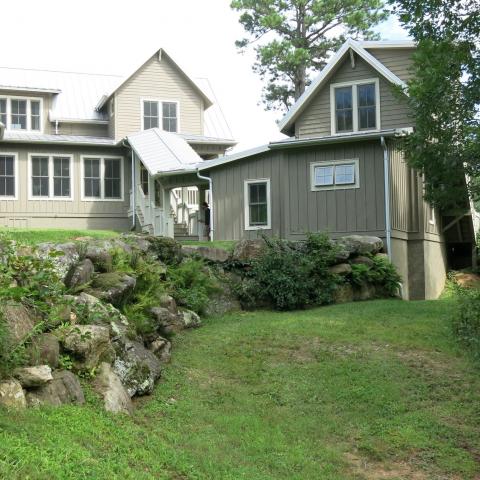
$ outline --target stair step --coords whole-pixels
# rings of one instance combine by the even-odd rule
[[[174,239],[177,241],[199,241],[199,237],[198,236],[190,235],[174,235]]]

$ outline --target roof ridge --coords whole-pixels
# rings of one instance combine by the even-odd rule
[[[33,68],[17,67],[1,66],[0,64],[0,69],[14,70],[29,71],[43,72],[50,73],[61,73],[81,75],[101,76],[110,77],[122,78],[124,75],[114,74],[101,73],[81,72],[69,71],[61,70],[41,69]]]

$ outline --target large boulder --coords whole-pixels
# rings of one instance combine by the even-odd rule
[[[344,284],[337,285],[333,295],[333,301],[338,304],[342,303],[346,303],[353,302],[355,298],[354,291],[352,285],[346,283]]]
[[[351,264],[358,265],[364,265],[368,267],[370,267],[374,266],[374,261],[369,257],[363,255],[359,255],[351,259]]]
[[[379,237],[369,236],[351,235],[349,236],[345,236],[337,239],[337,243],[342,251],[349,252],[350,256],[353,255],[357,255],[374,254],[380,252],[384,247],[383,242]]]
[[[41,366],[36,366],[16,368],[13,372],[13,376],[17,379],[24,388],[29,388],[42,386],[52,380],[53,380],[51,368],[47,365],[39,365]]]
[[[0,317],[3,321],[5,325],[8,338],[9,345],[15,345],[22,342],[30,335],[36,324],[39,320],[33,311],[27,308],[21,303],[12,301],[0,304]]]
[[[263,239],[256,239],[254,240],[242,240],[238,242],[235,246],[232,256],[232,260],[242,263],[247,263],[251,261],[260,257],[263,253],[266,244]]]
[[[105,410],[109,412],[131,414],[133,410],[133,405],[130,397],[122,384],[120,379],[109,364],[104,362],[100,366],[99,370],[94,381],[94,388],[103,398]]]
[[[182,252],[187,255],[199,257],[211,262],[222,263],[228,261],[230,257],[230,253],[224,249],[206,246],[184,245],[182,248]]]
[[[48,259],[52,261],[54,268],[60,279],[64,280],[70,271],[79,261],[79,255],[76,244],[72,242],[63,244],[43,243],[38,245],[37,251],[39,258]]]
[[[131,398],[135,395],[141,396],[152,393],[156,380],[161,376],[161,363],[154,353],[144,347],[142,343],[124,338],[120,341],[116,342],[116,349],[117,355],[113,365],[113,370],[120,379]]]
[[[90,282],[94,272],[94,265],[90,259],[86,258],[72,269],[71,269],[66,278],[65,281],[66,286],[74,289]]]
[[[342,276],[346,276],[352,272],[352,270],[351,266],[347,263],[339,263],[341,264],[334,265],[329,268],[330,273]]]
[[[111,271],[112,267],[112,256],[111,251],[114,247],[113,242],[106,240],[98,240],[96,241],[90,241],[86,243],[85,252],[85,258],[90,260],[93,264],[96,269],[101,272],[107,272]]]
[[[171,296],[167,294],[162,294],[159,300],[159,306],[167,309],[172,313],[177,315],[178,311],[177,305],[175,299]]]
[[[26,396],[28,406],[39,406],[44,405],[59,406],[65,404],[72,404],[81,405],[85,403],[84,394],[78,379],[73,373],[67,370],[56,371],[52,374],[53,379],[43,386],[29,391]]]
[[[24,392],[20,383],[16,380],[11,379],[6,381],[0,382],[0,406],[9,409],[21,409],[25,408],[27,404]]]
[[[196,328],[201,326],[201,321],[200,316],[196,313],[192,311],[187,309],[182,309],[179,313],[180,318],[183,326],[183,328],[187,329],[190,328]]]
[[[28,349],[28,353],[29,363],[32,365],[43,365],[45,364],[54,369],[58,367],[60,350],[59,342],[56,336],[50,333],[44,333],[33,339]]]
[[[90,370],[96,367],[102,361],[112,361],[115,356],[114,350],[110,340],[110,331],[108,327],[96,325],[75,325],[65,329],[57,330],[59,334],[61,342],[65,350],[72,353],[75,358],[75,367],[79,370]]]
[[[179,331],[183,330],[184,326],[182,319],[178,313],[173,313],[170,309],[163,307],[158,306],[150,308],[150,315],[154,322],[156,329],[160,332],[165,335],[170,335]]]
[[[91,294],[116,306],[120,305],[127,300],[133,291],[136,285],[136,279],[121,272],[112,272],[110,273],[102,273],[95,276],[92,282],[92,287]]]

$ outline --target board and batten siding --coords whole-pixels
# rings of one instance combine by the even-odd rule
[[[352,69],[350,58],[346,58],[332,75],[329,80],[314,97],[310,103],[300,115],[295,125],[295,133],[297,137],[302,138],[328,136],[332,134],[331,127],[330,85],[335,83],[350,82],[368,79],[379,78],[380,98],[380,129],[402,128],[412,126],[413,120],[409,115],[409,110],[406,100],[396,93],[392,84],[384,78],[364,60],[355,56],[355,68]]]
[[[120,139],[128,135],[142,130],[141,105],[141,99],[155,99],[161,101],[179,101],[179,127],[180,133],[203,134],[203,111],[204,107],[203,100],[199,94],[171,62],[164,55],[160,61],[157,54],[150,59],[115,93],[115,138]]]
[[[129,199],[129,192],[131,187],[130,160],[125,149],[69,146],[39,145],[27,146],[23,145],[1,143],[0,155],[5,152],[18,154],[17,185],[17,200],[5,200],[0,198],[0,225],[8,227],[81,228],[127,230],[130,224],[128,217]],[[29,200],[29,170],[28,166],[29,154],[73,155],[73,200],[47,200],[41,199]],[[123,201],[82,201],[81,196],[81,159],[83,155],[95,157],[110,156],[124,157],[123,172]]]
[[[368,49],[368,52],[372,55],[389,69],[402,80],[406,82],[412,78],[413,74],[411,68],[413,64],[412,55],[416,49],[413,48],[379,48],[375,49]]]
[[[322,146],[281,151],[274,151],[212,169],[209,173],[213,181],[215,221],[215,238],[219,240],[237,240],[243,238],[258,238],[261,233],[278,236],[289,239],[303,239],[307,232],[327,232],[334,237],[353,233],[385,236],[384,182],[383,177],[383,154],[379,142],[358,142],[347,145]],[[337,160],[359,159],[359,188],[337,190],[311,191],[310,166],[311,162]],[[244,181],[270,178],[272,223],[270,230],[250,231],[245,230],[244,219],[245,200],[244,195]]]

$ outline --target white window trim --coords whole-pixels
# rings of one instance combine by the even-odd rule
[[[13,132],[22,132],[39,133],[43,133],[44,129],[43,120],[44,122],[43,113],[43,97],[29,97],[0,95],[0,99],[6,99],[6,105],[7,123],[5,126],[6,131]],[[27,129],[11,129],[11,100],[25,100],[27,103],[26,115],[27,117]],[[40,116],[40,130],[31,130],[31,101],[36,101],[40,102],[40,108],[39,112]]]
[[[0,152],[0,156],[13,156],[14,158],[14,181],[15,195],[13,196],[4,196],[0,195],[0,201],[13,201],[18,200],[19,177],[18,166],[19,164],[18,160],[19,156],[18,152],[14,153],[15,152]]]
[[[125,181],[124,170],[124,157],[112,155],[97,155],[93,154],[91,155],[81,155],[80,159],[81,165],[81,201],[88,202],[123,202],[124,200]],[[121,198],[104,198],[104,187],[105,171],[104,160],[106,159],[119,159],[121,168],[120,171],[121,177],[120,181],[121,193]],[[100,159],[100,197],[85,197],[84,170],[84,159]]]
[[[354,159],[334,160],[319,161],[310,163],[310,181],[311,191],[339,190],[352,189],[356,189],[360,188],[359,167],[359,159],[358,158]],[[351,184],[339,184],[327,185],[323,186],[315,185],[315,167],[327,167],[332,166],[345,165],[348,164],[354,164],[355,168],[355,183]],[[334,182],[335,180],[335,174],[334,176]]]
[[[330,101],[331,123],[331,136],[342,136],[349,135],[353,133],[364,132],[377,132],[381,130],[380,98],[380,93],[379,78],[370,78],[370,79],[330,84]],[[376,129],[359,129],[357,87],[360,85],[370,84],[375,83],[376,109]],[[335,88],[352,87],[352,127],[353,127],[352,131],[346,132],[336,132],[336,122],[335,99]]]
[[[54,201],[74,201],[74,162],[72,154],[60,153],[28,153],[28,193],[27,197],[29,201],[43,200]],[[48,157],[49,196],[33,196],[32,191],[32,172],[33,174],[32,161],[32,157]],[[70,196],[66,197],[54,196],[54,178],[53,159],[54,157],[59,158],[69,158],[70,166]]]
[[[180,103],[178,100],[174,100],[163,98],[150,98],[141,98],[140,100],[141,122],[141,126],[140,130],[144,131],[144,101],[153,102],[157,102],[158,111],[159,115],[158,120],[159,125],[158,128],[163,131],[163,110],[162,103],[175,103],[177,106],[177,132],[167,132],[170,133],[181,133],[180,116]]]
[[[270,178],[261,178],[259,179],[249,179],[244,181],[244,210],[245,224],[244,229],[248,231],[259,230],[271,230],[271,191],[270,184],[271,186]],[[267,225],[250,225],[249,202],[249,185],[257,183],[266,183],[267,187]]]

